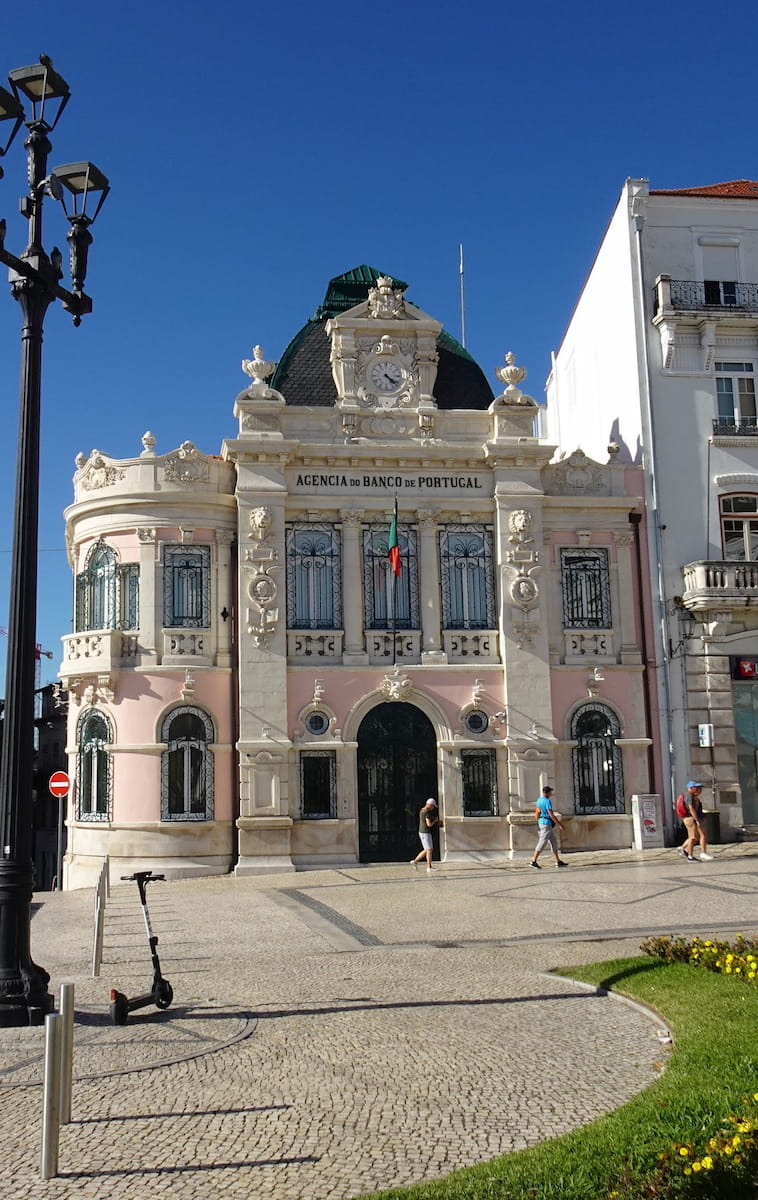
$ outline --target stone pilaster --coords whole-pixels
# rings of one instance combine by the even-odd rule
[[[136,531],[140,546],[139,569],[139,613],[138,617],[140,666],[154,665],[162,653],[161,635],[162,625],[162,574],[160,570],[159,553],[156,529],[152,527],[138,527]]]
[[[446,659],[441,640],[441,600],[439,550],[437,534],[439,517],[438,510],[420,509],[416,515],[419,528],[419,582],[422,643],[422,663],[445,663]]]
[[[361,541],[363,510],[344,509],[339,512],[342,524],[342,594],[344,634],[343,665],[367,665],[368,657],[364,647],[363,614],[363,557]]]

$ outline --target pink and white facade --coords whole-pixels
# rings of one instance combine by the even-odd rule
[[[148,434],[138,457],[80,456],[66,531],[77,590],[76,632],[65,638],[61,676],[70,694],[68,745],[72,789],[64,879],[68,888],[91,884],[108,853],[114,876],[147,866],[170,875],[288,871],[319,866],[407,860],[416,852],[417,810],[428,796],[437,797],[445,822],[441,851],[449,861],[513,856],[533,846],[533,799],[549,780],[567,827],[565,850],[632,845],[631,796],[657,792],[655,682],[647,658],[649,599],[638,567],[646,553],[640,470],[610,458],[600,464],[572,445],[558,449],[535,436],[536,404],[517,387],[525,375],[510,356],[497,373],[504,390],[495,397],[477,365],[434,319],[404,299],[404,287],[365,266],[331,281],[323,304],[274,365],[259,351],[242,365],[252,381],[234,402],[238,431],[213,458],[188,442],[162,455]],[[387,541],[396,498],[401,576],[389,569]]]

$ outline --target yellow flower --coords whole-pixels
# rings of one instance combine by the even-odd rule
[[[689,1166],[685,1166],[683,1173],[684,1175],[689,1176],[692,1174],[692,1168]]]
[[[734,1154],[733,1148],[731,1144],[726,1144],[724,1148],[724,1152],[728,1157]]]
[[[705,1170],[710,1170],[713,1166],[713,1161],[711,1156],[704,1156],[702,1160],[702,1165]]]
[[[741,1137],[737,1133],[732,1139],[732,1145],[735,1147],[739,1147],[742,1141]]]
[[[679,1146],[679,1152],[680,1156],[684,1157],[688,1156],[689,1152],[688,1147],[684,1146]]]
[[[753,1099],[756,1101],[758,1101],[758,1092],[757,1092],[753,1094]]]
[[[698,1161],[694,1161],[692,1164],[692,1168],[693,1172],[700,1172],[702,1168],[702,1164]]]

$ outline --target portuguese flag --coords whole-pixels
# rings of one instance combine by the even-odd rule
[[[397,518],[398,512],[397,499],[395,498],[393,515],[390,526],[388,540],[388,557],[391,568],[395,576],[399,577],[401,573],[401,564],[400,551],[397,534]]]

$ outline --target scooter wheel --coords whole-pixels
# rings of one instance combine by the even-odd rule
[[[123,994],[114,990],[112,993],[112,1001],[110,1007],[110,1013],[111,1019],[114,1025],[126,1025],[129,1011],[127,997]]]
[[[159,986],[159,990],[155,1000],[155,1004],[159,1009],[164,1010],[169,1007],[173,999],[173,990],[170,983],[166,980],[162,979]]]

